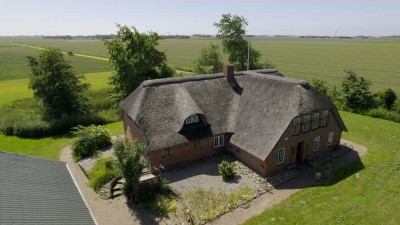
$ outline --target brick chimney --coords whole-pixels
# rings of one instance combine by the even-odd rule
[[[236,86],[236,81],[234,75],[234,67],[231,65],[224,65],[223,70],[223,72],[228,82],[232,87]]]

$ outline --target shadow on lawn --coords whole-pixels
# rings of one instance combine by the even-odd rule
[[[335,184],[339,182],[364,169],[365,167],[357,151],[351,150],[351,151],[335,159],[335,161],[333,164],[333,170],[332,179],[328,180],[322,178],[319,182],[315,182],[315,169],[308,165],[303,165],[300,176],[285,183],[274,188],[278,190],[289,189],[300,189],[309,187],[324,186],[330,186]]]

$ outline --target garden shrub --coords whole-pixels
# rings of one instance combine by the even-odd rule
[[[235,169],[235,165],[234,163],[230,163],[227,161],[223,160],[218,166],[218,168],[220,175],[222,175],[224,179],[231,179],[235,177],[236,175]]]
[[[74,129],[73,133],[80,138],[73,142],[73,146],[72,148],[73,152],[73,156],[79,159],[90,156],[94,155],[95,151],[98,149],[106,147],[111,144],[111,132],[107,129],[101,126],[92,125],[87,127],[79,126]]]
[[[89,183],[90,187],[91,187],[97,192],[104,185],[109,182],[118,175],[118,171],[115,168],[115,160],[111,157],[107,157],[109,158],[103,158],[98,160],[90,171],[88,171]],[[105,164],[108,162],[109,160],[111,163],[111,168],[107,168]]]

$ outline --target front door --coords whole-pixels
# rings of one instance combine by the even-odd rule
[[[297,144],[296,155],[296,161],[297,163],[301,163],[303,162],[303,158],[304,142],[300,142]]]

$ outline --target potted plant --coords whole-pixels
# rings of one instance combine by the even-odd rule
[[[321,177],[321,172],[322,172],[320,164],[319,166],[318,164],[315,168],[315,181],[318,182],[320,181]]]

